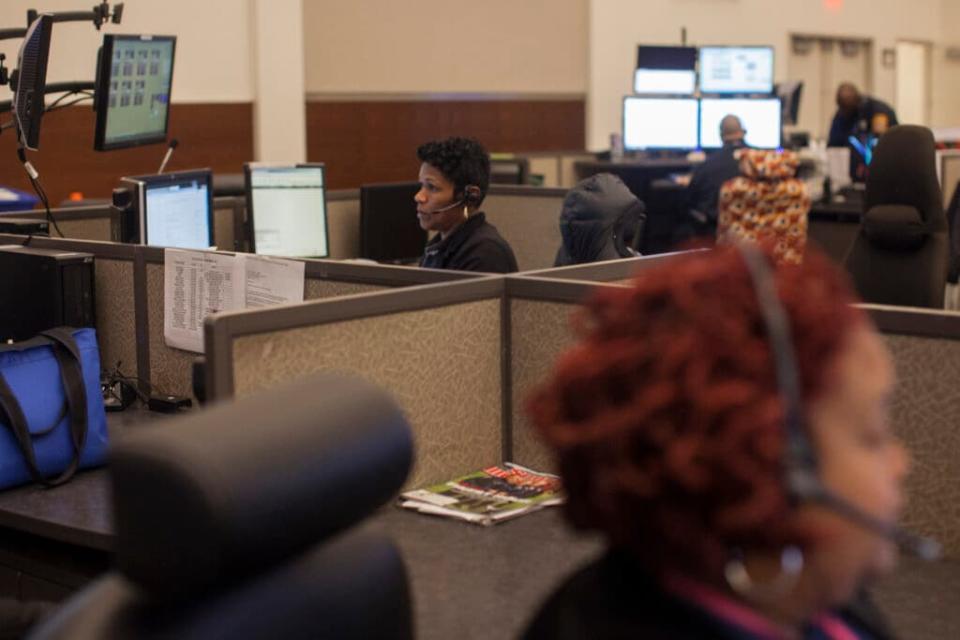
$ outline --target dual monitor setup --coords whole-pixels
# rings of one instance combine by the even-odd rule
[[[767,46],[707,46],[698,48],[682,46],[642,46],[638,47],[637,65],[634,76],[634,94],[623,98],[623,145],[629,151],[654,150],[688,151],[698,149],[711,150],[721,147],[720,122],[727,115],[738,115],[746,132],[746,144],[757,148],[777,148],[781,146],[783,123],[795,121],[799,90],[791,90],[790,95],[781,95],[774,83],[774,50]]]
[[[246,203],[250,250],[257,254],[296,258],[324,258],[330,255],[329,230],[325,189],[325,169],[323,164],[314,163],[283,165],[248,163],[244,166]],[[205,249],[213,246],[214,225],[212,175],[209,169],[122,178],[122,188],[115,192],[114,205],[119,215],[115,238],[119,241],[174,248]],[[420,187],[416,182],[363,185],[360,190],[360,254],[363,258],[384,262],[406,264],[418,261],[428,236],[418,223],[414,196]]]
[[[325,192],[325,170],[323,164],[313,163],[283,165],[248,163],[244,165],[247,210],[251,252],[280,257],[327,257],[329,253]],[[120,229],[117,240],[157,246],[187,249],[206,249],[213,246],[214,222],[212,172],[208,169],[128,177],[122,179],[124,199],[118,202],[115,194],[115,205],[120,211]]]

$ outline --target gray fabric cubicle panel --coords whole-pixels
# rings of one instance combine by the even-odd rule
[[[326,200],[328,229],[328,237],[331,259],[345,259],[358,258],[360,254],[360,212],[359,189],[337,190],[327,192]]]
[[[407,486],[431,484],[502,461],[503,446],[502,403],[502,278],[483,279],[356,296],[340,300],[316,301],[297,306],[217,315],[207,328],[208,361],[212,366],[207,382],[217,398],[223,396],[224,378],[238,398],[318,370],[356,374],[389,390],[410,419],[417,445],[417,464]]]
[[[943,545],[948,556],[960,559],[960,474],[957,469],[960,452],[960,396],[956,389],[960,381],[960,314],[907,308],[865,305],[880,329],[893,355],[897,373],[897,384],[892,403],[892,422],[895,433],[904,441],[911,453],[913,462],[906,484],[908,501],[902,521],[907,527],[937,538]]]
[[[574,343],[571,320],[581,302],[598,289],[614,285],[575,282],[564,280],[544,280],[523,276],[509,279],[507,288],[509,305],[509,358],[511,415],[510,422],[512,457],[515,462],[537,469],[553,470],[552,456],[540,440],[526,414],[526,403],[533,389],[546,379],[560,354]]]
[[[489,222],[495,226],[513,249],[521,272],[552,267],[561,242],[559,226],[559,216],[566,193],[564,189],[521,186],[492,185],[482,206]]]
[[[606,261],[546,269],[528,272],[522,275],[531,278],[617,284],[630,284],[637,273],[643,270],[660,266],[674,259],[703,250],[699,250],[684,251]]]

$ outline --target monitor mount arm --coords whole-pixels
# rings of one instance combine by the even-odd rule
[[[92,21],[96,29],[100,30],[101,26],[109,20],[114,24],[121,24],[124,3],[115,3],[112,13],[109,2],[101,2],[93,7],[91,11],[46,12],[51,16],[53,23],[75,21]],[[27,13],[27,22],[29,26],[39,17],[39,12],[31,8]]]

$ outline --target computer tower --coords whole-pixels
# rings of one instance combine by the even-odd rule
[[[41,331],[58,326],[95,327],[94,260],[92,254],[19,246],[2,246],[0,250],[0,338],[3,342],[29,339]]]

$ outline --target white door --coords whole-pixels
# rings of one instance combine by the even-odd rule
[[[930,45],[922,43],[902,41],[896,44],[896,68],[895,79],[896,87],[895,108],[900,123],[925,125],[929,124],[929,110],[931,89],[930,76]]]

